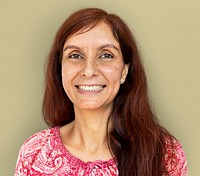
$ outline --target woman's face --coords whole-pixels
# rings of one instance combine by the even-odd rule
[[[90,30],[86,32],[79,31],[67,39],[65,43],[63,48],[62,65],[62,81],[65,92],[73,103],[75,108],[85,109],[90,110],[95,110],[105,108],[111,111],[114,98],[118,92],[120,85],[120,79],[125,80],[126,75],[128,71],[128,66],[123,63],[122,55],[120,47],[118,42],[113,35],[112,31],[106,23],[102,22]]]

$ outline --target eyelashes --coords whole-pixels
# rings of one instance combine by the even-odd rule
[[[103,53],[105,54],[101,54],[96,58],[101,59],[110,59],[114,58],[114,55],[109,53]],[[69,54],[68,57],[70,59],[84,59],[84,55],[83,57],[82,55],[78,53],[73,53],[75,54]]]
[[[72,54],[68,56],[68,58],[75,59],[82,59],[83,57],[79,54]]]
[[[114,56],[108,53],[107,53],[100,55],[99,59],[100,58],[104,58],[103,59],[109,58],[108,59],[115,57]]]

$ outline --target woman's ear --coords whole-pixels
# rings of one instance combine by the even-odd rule
[[[121,78],[120,83],[121,84],[123,84],[125,82],[127,74],[128,74],[129,66],[129,64],[125,64],[123,69]]]

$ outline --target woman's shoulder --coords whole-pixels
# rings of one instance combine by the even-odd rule
[[[165,139],[165,147],[166,151],[164,161],[165,159],[165,164],[168,174],[170,175],[187,176],[188,174],[188,170],[186,157],[182,146],[180,142],[176,139],[175,138],[170,136],[166,136]]]
[[[36,133],[29,137],[23,144],[21,148],[25,150],[26,149],[30,151],[33,149],[36,150],[40,148],[46,144],[49,140],[50,138],[54,137],[58,137],[59,133],[59,128],[57,127],[53,127],[55,128],[46,129]]]
[[[53,128],[47,129],[34,134],[25,141],[22,146],[19,153],[17,162],[15,170],[15,175],[30,175],[30,173],[33,169],[33,165],[37,160],[38,158],[39,162],[38,156],[42,161],[46,158],[44,158],[46,156],[48,152],[47,151],[55,150],[55,152],[58,150],[61,142],[59,135],[59,127],[55,127]],[[38,166],[42,165],[42,163],[37,163],[34,165]],[[43,157],[43,158],[41,158],[39,157]]]
[[[29,162],[30,160],[34,160],[35,156],[44,148],[48,147],[49,148],[57,141],[59,141],[59,127],[53,127],[55,128],[46,129],[36,133],[31,136],[25,141],[21,147],[18,157],[18,160],[17,162],[21,162],[19,160],[21,160],[29,158]]]

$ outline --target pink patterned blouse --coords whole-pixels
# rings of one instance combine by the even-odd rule
[[[118,176],[118,171],[117,166],[113,158],[107,161],[103,161],[99,160],[92,162],[84,162],[74,156],[66,149],[61,140],[60,135],[59,127],[55,127],[47,130],[44,130],[31,136],[22,146],[19,154],[17,163],[15,171],[15,176],[45,176],[49,175],[62,176]],[[175,146],[176,150],[173,151],[177,153],[175,153],[170,149],[169,145],[169,141],[166,141],[167,152],[165,157],[166,165],[169,174],[164,176],[187,176],[188,174],[186,159],[184,153],[180,144],[175,140]],[[170,164],[175,162],[177,166]],[[173,154],[173,158],[171,157]]]

